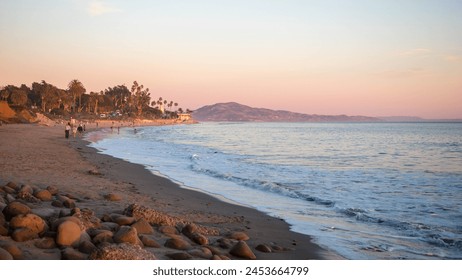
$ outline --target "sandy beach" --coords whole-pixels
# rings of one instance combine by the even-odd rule
[[[80,137],[64,139],[64,125],[48,126],[23,124],[19,125],[5,125],[0,127],[0,210],[0,258],[7,259],[190,259],[283,259],[291,260],[312,259],[339,259],[337,255],[314,244],[310,237],[290,231],[287,223],[250,208],[226,203],[203,193],[182,188],[166,178],[154,175],[141,166],[98,153]],[[40,219],[43,228],[25,237],[20,234],[33,226],[26,222],[18,224],[17,220],[25,220],[25,216]],[[68,239],[65,226],[73,223],[78,225],[77,236],[70,241],[62,241]],[[24,213],[10,213],[12,202],[19,202],[31,209]],[[48,191],[52,196],[43,197],[38,194]],[[96,129],[96,124],[88,124],[87,130]],[[112,122],[97,125],[110,127]]]

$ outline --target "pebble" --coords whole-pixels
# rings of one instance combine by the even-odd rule
[[[122,199],[121,195],[112,193],[109,193],[104,196],[105,199],[109,201],[121,201]]]
[[[5,197],[6,202],[9,203],[10,203],[16,200],[16,198],[10,194],[7,194]]]
[[[113,222],[114,222],[121,226],[125,225],[129,225],[133,224],[136,220],[134,217],[124,216],[125,215],[120,215],[113,218]]]
[[[54,220],[51,224],[51,230],[53,231],[57,231],[59,225],[66,221],[69,221],[74,223],[80,227],[80,221],[77,217],[69,216],[65,216],[60,218],[56,220]]]
[[[1,248],[7,251],[12,255],[15,260],[19,260],[23,259],[23,253],[19,247],[11,241],[1,241],[0,239],[0,248]]]
[[[245,241],[240,241],[230,250],[230,254],[237,257],[245,259],[256,259],[256,257],[255,255]]]
[[[45,189],[48,190],[53,196],[58,194],[59,190],[56,186],[49,186]]]
[[[38,234],[36,232],[29,228],[19,228],[15,230],[14,230],[10,237],[14,238],[12,239],[18,242],[22,242],[35,239],[38,238]]]
[[[187,225],[183,227],[182,232],[185,235],[194,242],[200,245],[204,245],[208,244],[208,240],[206,236],[200,233],[199,230],[198,226],[195,224],[187,224]]]
[[[9,226],[13,229],[26,228],[37,235],[42,234],[46,229],[47,231],[48,227],[45,221],[40,217],[34,214],[22,214],[16,216],[12,218],[9,224]]]
[[[233,245],[233,241],[229,239],[225,238],[221,238],[217,240],[217,242],[221,248],[226,249],[230,249]]]
[[[16,190],[20,187],[14,182],[11,181],[7,183],[6,186],[11,188],[15,190]]]
[[[257,245],[255,249],[261,252],[267,253],[271,253],[272,251],[271,247],[267,246],[269,245],[264,244],[260,244],[258,245]]]
[[[202,245],[207,245],[209,242],[207,237],[199,233],[194,233],[188,236],[191,240],[197,244]]]
[[[63,201],[62,205],[66,208],[75,208],[76,206],[75,201],[71,199],[67,199]]]
[[[157,259],[155,255],[143,249],[139,245],[135,245],[127,243],[121,243],[119,244],[107,244],[99,248],[89,256],[89,259],[98,260],[155,260]]]
[[[160,226],[158,229],[158,231],[164,234],[178,235],[179,233],[179,232],[176,227],[172,226]]]
[[[161,246],[158,242],[151,237],[146,235],[140,235],[140,237],[139,237],[141,241],[145,247],[160,248]]]
[[[115,243],[127,243],[139,245],[143,245],[142,244],[138,237],[137,231],[135,228],[128,226],[121,226],[118,231],[114,234],[113,239]]]
[[[27,185],[22,185],[18,193],[26,193],[33,194],[33,190],[34,191],[32,187],[32,186],[25,184]]]
[[[14,202],[10,202],[3,210],[2,213],[3,213],[6,220],[8,221],[12,219],[15,216],[22,214],[26,214],[31,213],[31,208],[26,205],[18,201],[12,201]]]
[[[61,251],[62,259],[65,260],[84,260],[88,259],[88,255],[77,250],[71,247],[66,247]]]
[[[104,243],[113,243],[113,232],[105,230],[93,237],[92,242],[96,245]]]
[[[230,260],[230,258],[224,255],[213,255],[212,260]]]
[[[166,256],[174,260],[188,260],[194,258],[191,255],[185,252],[178,252],[176,253],[172,253],[166,254]]]
[[[17,193],[16,192],[16,190],[7,186],[6,186],[4,187],[3,188],[3,189],[6,193],[11,194]]]
[[[191,247],[190,243],[183,239],[178,237],[176,238],[171,238],[166,241],[164,245],[166,247],[174,249],[183,250],[187,250],[191,249]]]
[[[56,248],[56,244],[53,238],[49,237],[43,237],[45,238],[38,239],[34,244],[37,248],[44,249],[49,249]]]
[[[81,242],[80,241],[79,248],[78,246],[79,251],[86,254],[90,254],[95,251],[97,250],[97,248],[91,241],[85,240]]]
[[[199,247],[201,248],[197,248],[189,250],[188,253],[193,256],[196,257],[204,259],[211,259],[213,255],[212,251],[209,248],[205,247]]]
[[[141,219],[132,224],[131,226],[137,230],[138,234],[150,234],[154,233],[154,230],[152,226],[143,218],[141,218]]]
[[[81,230],[79,226],[75,223],[71,221],[67,220],[66,220],[58,226],[57,230],[56,243],[61,246],[77,246],[80,240]]]
[[[89,170],[88,173],[91,175],[102,175],[98,170],[94,169],[93,170]]]
[[[55,201],[52,201],[51,205],[55,207],[60,208],[64,207],[62,202],[58,200],[53,200]]]
[[[40,190],[36,192],[35,191],[34,196],[37,198],[42,201],[51,201],[52,199],[52,194],[47,190]]]
[[[249,240],[249,236],[246,233],[242,232],[233,232],[229,234],[228,233],[228,238],[240,241],[244,241]]]
[[[120,227],[117,223],[111,222],[104,222],[102,223],[101,224],[101,229],[103,229],[113,231],[119,230],[117,229]]]
[[[193,224],[188,224],[184,226],[182,230],[183,231],[181,232],[187,236],[191,235],[192,234],[197,232],[198,230],[198,229],[197,225]]]
[[[0,260],[12,260],[14,259],[12,255],[7,251],[1,248],[0,249]]]

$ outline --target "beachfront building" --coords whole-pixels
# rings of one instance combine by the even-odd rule
[[[178,113],[178,119],[181,121],[189,121],[191,118],[191,114],[187,113]]]

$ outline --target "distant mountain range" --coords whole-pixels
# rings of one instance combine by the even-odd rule
[[[389,116],[385,117],[379,117],[379,119],[380,119],[387,122],[424,122],[429,120],[427,120],[419,117],[411,116]]]
[[[195,120],[200,121],[217,121],[262,122],[379,122],[384,120],[378,118],[363,116],[331,115],[304,114],[281,110],[275,110],[260,108],[255,108],[233,102],[227,103],[219,103],[202,107],[194,111],[192,115]]]

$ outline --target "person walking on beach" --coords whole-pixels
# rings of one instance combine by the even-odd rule
[[[65,138],[68,139],[69,137],[70,131],[71,129],[70,122],[68,122],[65,128]]]
[[[79,125],[77,129],[78,131],[79,136],[81,136],[83,132],[83,128],[82,123],[79,123]]]
[[[73,126],[72,127],[73,136],[75,139],[77,131],[77,126],[75,125]]]

